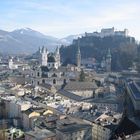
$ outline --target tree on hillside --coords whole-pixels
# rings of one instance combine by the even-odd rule
[[[137,51],[138,45],[134,38],[132,37],[114,36],[109,36],[101,38],[99,37],[89,36],[83,36],[83,37],[79,39],[80,48],[82,59],[93,58],[94,58],[99,62],[101,62],[103,57],[106,56],[106,51],[109,47],[111,49],[112,59],[112,70],[115,71],[127,69],[132,66],[132,64],[137,55],[137,54],[139,51]],[[75,62],[77,43],[78,39],[76,40],[74,40],[72,44],[66,47],[61,47],[60,52],[64,63],[65,62],[73,63]],[[139,45],[139,49],[140,51],[140,46]],[[68,58],[70,59],[68,62]]]
[[[79,76],[79,81],[81,82],[85,81],[85,74],[82,68],[80,75]]]

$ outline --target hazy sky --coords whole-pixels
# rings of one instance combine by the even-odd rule
[[[71,34],[75,34],[87,32],[100,31],[101,28],[116,27],[114,28],[118,30],[122,30],[125,28],[129,29],[129,34],[136,37],[136,39],[140,40],[140,0],[0,0],[0,29],[6,30],[10,31],[19,28],[28,27],[49,35],[52,35],[60,38]]]

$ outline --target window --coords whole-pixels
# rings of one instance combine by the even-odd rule
[[[56,79],[54,79],[53,82],[53,84],[56,84]]]
[[[39,71],[37,74],[38,78],[40,75]]]
[[[57,77],[57,75],[55,73],[51,76],[53,77]]]
[[[45,84],[45,79],[44,80],[43,78],[42,83]]]
[[[64,84],[66,84],[66,79],[64,79]]]
[[[38,80],[37,84],[39,85],[40,83]]]

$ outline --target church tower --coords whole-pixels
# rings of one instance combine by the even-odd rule
[[[60,61],[60,56],[59,47],[57,47],[55,51],[55,58],[58,66],[59,68],[61,64]]]
[[[48,58],[48,50],[43,46],[41,50],[41,48],[39,49],[40,55],[40,62],[41,66],[47,66]]]
[[[107,72],[111,72],[111,64],[112,58],[110,50],[110,49],[109,47],[106,57],[106,70]]]
[[[13,60],[13,58],[10,58],[8,62],[9,69],[13,69],[14,65]]]
[[[106,61],[104,56],[101,62],[101,68],[103,68],[103,70],[106,66]]]
[[[77,67],[79,67],[80,69],[81,63],[81,54],[79,46],[79,37],[78,39],[78,43],[76,56],[76,63]]]

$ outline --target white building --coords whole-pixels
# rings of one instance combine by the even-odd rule
[[[9,69],[15,70],[13,69],[18,69],[18,65],[14,64],[13,59],[12,57],[11,59],[9,59],[8,63]]]
[[[74,81],[76,82],[69,82],[64,88],[64,90],[71,92],[74,94],[79,96],[83,98],[88,98],[93,97],[94,92],[97,87],[96,83],[92,82],[78,82]]]
[[[85,33],[85,36],[89,36],[102,37],[102,38],[108,36],[114,36],[114,35],[127,37],[128,35],[128,29],[124,29],[123,31],[115,31],[114,27],[110,28],[105,28],[101,29],[101,32]]]

